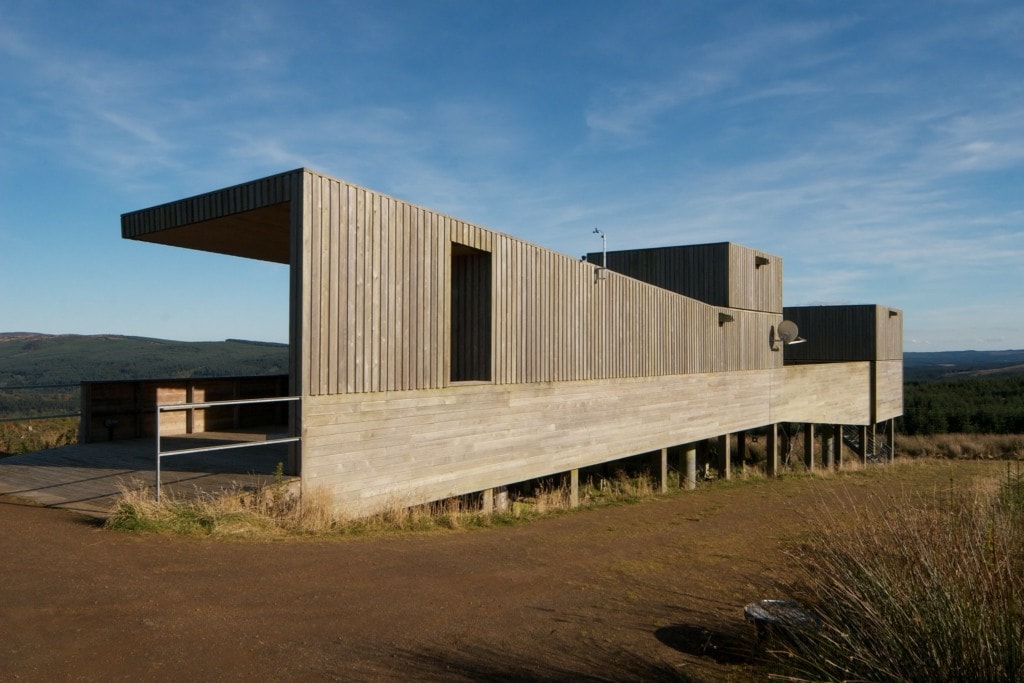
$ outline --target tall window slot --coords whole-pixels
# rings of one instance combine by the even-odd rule
[[[491,253],[456,243],[452,243],[451,281],[451,321],[450,378],[451,382],[470,381],[490,381],[492,373],[491,330],[492,309],[491,282]]]

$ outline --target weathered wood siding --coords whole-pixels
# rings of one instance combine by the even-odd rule
[[[897,309],[874,305],[847,305],[843,306],[814,306],[786,307],[782,315],[798,325],[801,337],[807,339],[805,343],[785,347],[786,361],[803,362],[823,362],[869,360],[902,360],[903,339],[902,328],[902,312]]]
[[[504,384],[655,376],[765,368],[781,363],[767,344],[770,328],[779,321],[776,314],[715,307],[613,272],[598,279],[593,265],[345,182],[307,171],[306,199],[303,292],[306,392],[315,395],[446,388],[451,382],[451,332],[452,244],[458,244],[491,254],[491,381]],[[717,313],[728,310],[735,320],[720,326]]]
[[[306,398],[303,487],[326,488],[334,497],[335,504],[351,514],[367,513],[392,505],[415,504],[534,478],[780,421],[812,421],[824,423],[868,424],[869,362],[795,367],[782,369],[569,382],[462,386],[443,389],[373,394],[341,394]]]
[[[300,431],[303,487],[327,487],[338,505],[356,514],[395,504],[413,504],[484,489],[782,421],[865,425],[901,412],[902,315],[877,306],[820,312],[792,309],[808,344],[785,348],[787,361],[804,352],[808,363],[783,367],[783,352],[771,349],[771,330],[781,322],[782,259],[731,243],[619,253],[624,261],[610,271],[304,168],[285,174],[122,216],[125,237],[290,263],[290,394],[304,397],[290,412],[291,430]]]
[[[717,243],[607,252],[607,267],[611,270],[694,299],[716,306],[775,313],[782,312],[782,258],[740,245],[725,242]],[[587,254],[588,262],[600,264],[605,255],[599,252]]]
[[[825,364],[787,366],[773,375],[772,403],[773,407],[769,422],[805,422],[823,424],[838,424],[865,425],[871,423],[871,391],[872,369],[869,361]]]

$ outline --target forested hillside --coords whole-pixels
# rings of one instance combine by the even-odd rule
[[[85,380],[108,380],[146,378],[181,378],[199,376],[286,374],[288,370],[287,345],[270,343],[229,340],[221,342],[184,342],[113,335],[92,336],[1,333],[0,338],[0,386],[75,383]]]
[[[967,433],[1024,434],[1024,374],[1004,377],[967,377],[956,380],[905,382],[904,411],[901,430],[907,434]]]
[[[286,374],[288,370],[288,346],[283,344],[229,340],[221,342],[183,342],[114,335],[48,335],[28,333],[0,333],[0,419],[27,416],[67,414],[78,410],[78,383],[85,380],[122,380],[144,378],[174,378]],[[39,389],[24,389],[42,385]]]
[[[904,355],[904,381],[953,379],[961,379],[974,377],[1024,375],[1024,350],[1003,350],[996,351],[907,352]]]
[[[960,351],[904,354],[904,416],[902,420],[902,432],[912,435],[921,434],[961,433],[1024,434],[1024,350],[999,351]]]

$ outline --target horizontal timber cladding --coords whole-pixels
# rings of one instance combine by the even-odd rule
[[[903,363],[901,359],[893,361],[876,361],[875,366],[875,384],[876,390],[874,422],[879,422],[903,415]]]
[[[287,264],[290,262],[290,220],[289,201],[297,194],[296,183],[300,180],[302,170],[285,173],[122,215],[122,237]]]
[[[489,254],[490,282],[490,383],[506,384],[650,376],[768,368],[782,363],[767,341],[777,313],[717,308],[614,272],[599,278],[594,265],[329,177],[306,170],[302,270],[305,393],[319,395],[442,388],[467,377],[464,364],[452,364],[452,261],[468,249]],[[471,374],[485,380],[487,362],[475,357]],[[726,310],[733,321],[720,324],[719,313]],[[480,330],[472,339],[489,339]]]
[[[782,258],[736,244],[724,242],[718,243],[617,251],[604,254],[597,252],[586,255],[589,263],[602,264],[602,259],[607,258],[607,267],[611,270],[694,299],[716,306],[775,313],[782,312]]]
[[[772,407],[771,422],[806,422],[824,424],[866,425],[871,423],[871,396],[872,364],[868,361],[824,364],[787,366],[779,373],[772,375],[779,380],[772,390]]]
[[[902,324],[902,312],[898,309],[875,305],[843,305],[839,306],[809,306],[785,307],[783,316],[797,324],[800,336],[806,339],[805,343],[785,347],[786,361],[803,362],[823,362],[869,360],[902,360],[903,339]]]
[[[303,487],[322,488],[332,495],[336,506],[350,514],[365,514],[392,505],[411,505],[534,478],[763,425],[775,420],[868,424],[869,362],[746,371],[572,382],[548,382],[512,385],[463,385],[439,390],[308,397],[304,400]]]

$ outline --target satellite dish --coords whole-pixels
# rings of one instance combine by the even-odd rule
[[[798,326],[793,322],[789,320],[783,320],[778,326],[777,333],[780,340],[786,345],[793,343],[798,337]]]

